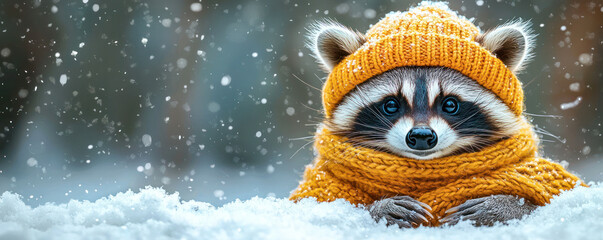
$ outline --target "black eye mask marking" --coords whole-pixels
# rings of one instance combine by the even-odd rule
[[[385,140],[385,135],[397,121],[400,118],[408,111],[409,107],[404,98],[400,96],[389,96],[362,109],[355,118],[353,126],[353,130],[348,137],[365,137],[371,140]],[[398,107],[397,111],[387,114],[385,105],[392,100],[396,101],[398,103]]]
[[[467,136],[477,137],[479,140],[474,142],[477,149],[490,144],[496,139],[494,137],[499,130],[485,112],[475,103],[467,101],[464,101],[457,97],[453,97],[457,99],[458,109],[455,114],[446,113],[443,108],[444,100],[447,100],[449,96],[438,96],[436,99],[435,109],[434,110],[439,112],[439,114],[461,138]]]
[[[469,78],[451,69],[432,67],[404,67],[388,71],[363,84],[368,84],[368,87],[387,85],[396,88],[402,87],[402,81],[407,79],[414,80],[413,99],[411,103],[407,102],[406,98],[402,96],[401,89],[392,89],[392,93],[397,92],[397,94],[385,97],[358,110],[353,118],[351,125],[346,124],[339,134],[349,138],[351,143],[385,152],[395,153],[403,150],[388,143],[386,137],[393,126],[403,117],[412,119],[416,124],[428,124],[432,118],[439,118],[445,121],[459,138],[456,143],[459,147],[446,155],[454,155],[462,153],[478,151],[503,139],[508,138],[503,131],[506,126],[498,122],[494,116],[472,100],[465,100],[456,94],[444,95],[440,92],[430,107],[429,100],[429,81],[440,81],[440,88],[446,87],[455,91],[480,91],[478,86]],[[453,97],[456,101],[444,107],[444,100],[448,97]],[[374,96],[366,96],[362,100],[375,100]],[[393,98],[397,104],[385,104]],[[456,85],[467,85],[467,88],[455,88]],[[394,85],[389,81],[395,81]]]

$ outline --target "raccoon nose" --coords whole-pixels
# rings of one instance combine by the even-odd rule
[[[427,150],[433,148],[437,143],[437,136],[435,132],[431,128],[427,127],[413,127],[408,133],[406,137],[406,142],[409,147],[416,150]]]

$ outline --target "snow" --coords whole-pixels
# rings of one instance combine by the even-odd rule
[[[579,62],[584,65],[588,66],[592,65],[593,61],[593,55],[590,53],[583,53],[579,55]]]
[[[29,167],[33,167],[37,166],[38,162],[35,158],[31,157],[33,158],[29,158],[26,162]]]
[[[141,140],[142,140],[144,146],[147,147],[151,146],[152,142],[152,138],[149,134],[145,134],[143,135]]]
[[[8,48],[2,48],[4,49],[0,50],[0,55],[5,58],[10,56],[11,52],[12,51]]]
[[[49,203],[33,208],[25,204],[19,195],[5,191],[0,197],[0,239],[445,239],[603,239],[603,235],[600,231],[603,227],[603,183],[597,183],[588,188],[581,187],[565,193],[552,200],[551,204],[540,208],[523,220],[512,222],[508,225],[497,225],[493,227],[474,227],[465,221],[453,226],[431,228],[401,229],[374,222],[366,211],[341,200],[330,203],[318,203],[311,199],[306,199],[296,204],[285,199],[267,198],[254,198],[244,201],[236,200],[221,207],[215,207],[207,203],[192,201],[181,201],[178,193],[170,194],[161,189],[148,187],[137,192],[128,191],[97,200],[93,202],[72,200],[65,204],[55,204]],[[215,196],[221,195],[218,189]]]
[[[190,6],[191,11],[196,12],[200,12],[202,9],[202,4],[200,3],[192,3]]]
[[[292,107],[287,107],[286,111],[287,115],[291,116],[295,114],[295,109]]]
[[[68,79],[67,80],[67,75],[65,74],[61,74],[63,75],[60,75],[59,81],[61,85],[65,85],[66,84]]]
[[[183,69],[186,68],[186,67],[188,63],[188,61],[184,58],[179,58],[177,61],[177,66],[179,69]]]
[[[208,108],[210,112],[215,113],[219,111],[220,110],[220,106],[217,102],[213,102],[213,101],[208,104]]]
[[[582,97],[577,97],[574,101],[566,103],[562,103],[560,106],[561,111],[562,110],[565,110],[573,108],[577,106],[582,101]]]
[[[231,82],[232,79],[231,78],[229,75],[226,75],[222,77],[221,81],[221,85],[224,86],[228,86]]]

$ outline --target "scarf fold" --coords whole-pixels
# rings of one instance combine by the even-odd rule
[[[290,197],[291,201],[313,196],[319,201],[332,201],[340,197],[354,204],[370,204],[379,199],[400,195],[407,195],[431,206],[434,218],[430,225],[438,226],[438,219],[445,216],[445,211],[470,199],[501,194],[518,196],[526,199],[537,205],[545,205],[554,196],[564,190],[568,190],[580,183],[580,179],[565,170],[561,165],[539,157],[537,153],[537,142],[530,126],[526,122],[519,134],[499,142],[478,152],[467,153],[430,160],[416,160],[354,145],[348,142],[346,138],[334,134],[325,129],[317,132],[315,145],[318,155],[312,165],[307,166],[304,175],[304,179]]]

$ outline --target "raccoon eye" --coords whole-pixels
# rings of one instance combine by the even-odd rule
[[[442,103],[442,111],[449,114],[455,114],[458,112],[459,108],[458,100],[456,98],[452,97],[448,97],[444,99]]]
[[[382,108],[383,112],[387,115],[391,115],[397,112],[399,112],[398,111],[400,107],[399,103],[396,100],[392,99],[388,99],[390,100],[386,100],[382,106]]]

